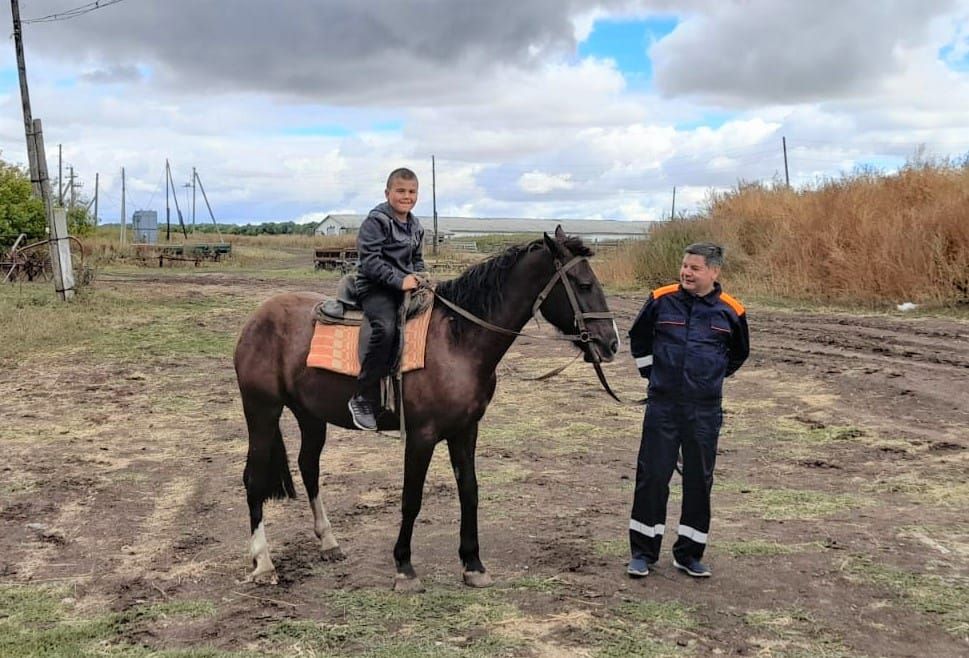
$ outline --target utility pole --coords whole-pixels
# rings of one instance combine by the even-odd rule
[[[67,224],[67,214],[63,208],[54,209],[48,176],[41,119],[34,119],[32,123],[31,138],[34,143],[34,152],[37,156],[38,176],[37,182],[40,187],[48,223],[49,236],[48,240],[55,288],[56,293],[63,302],[72,299],[75,293],[75,285],[71,259],[70,242]]]
[[[675,202],[676,192],[676,188],[674,185],[673,189],[672,200],[670,219],[672,221],[675,217]]]
[[[183,235],[186,239],[188,236],[178,201],[177,194],[177,189],[171,174],[170,167],[167,167],[168,180],[166,183],[166,187],[170,182],[171,194],[175,202],[176,209],[178,220],[183,232]],[[168,164],[166,159],[166,165]]]
[[[782,135],[782,144],[784,161],[785,175],[786,184],[789,189],[790,187],[788,164],[787,152],[786,145],[786,137]]]
[[[63,207],[63,184],[62,151],[62,144],[58,144],[58,183],[59,187],[58,204],[59,206]]]
[[[94,225],[97,226],[98,224],[98,204],[99,182],[99,174],[100,173],[96,172],[95,179],[94,204]]]
[[[125,202],[126,198],[125,175],[125,170],[122,166],[121,171],[122,192],[121,197],[121,223],[120,242],[122,246],[125,244],[126,215]]]
[[[40,180],[38,159],[36,151],[36,145],[33,136],[33,122],[30,104],[26,73],[19,5],[19,0],[11,0],[11,6],[16,54],[21,95],[30,176],[34,195],[41,199],[43,194]]]
[[[75,203],[76,198],[75,196],[74,173],[74,169],[72,165],[69,168],[69,211],[73,210]]]
[[[432,195],[433,217],[433,243],[432,254],[437,257],[438,249],[438,217],[436,203],[436,177],[435,156],[432,154]]]
[[[196,180],[210,215],[210,217],[215,227],[220,243],[223,243],[223,239],[217,222],[215,218],[210,205],[203,185],[200,177],[196,172]]]
[[[170,241],[170,216],[169,193],[169,183],[170,171],[168,158],[166,161],[166,174],[165,178],[166,186],[166,241]]]
[[[196,180],[197,176],[196,169],[193,165],[192,172],[192,179],[191,183],[192,189],[192,219],[193,235],[195,231],[196,215]]]

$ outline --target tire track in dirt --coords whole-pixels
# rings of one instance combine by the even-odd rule
[[[937,318],[916,320],[896,318],[821,317],[798,313],[754,312],[751,322],[752,358],[759,365],[818,378],[839,392],[843,410],[886,432],[907,434],[935,442],[954,443],[963,449],[969,447],[969,440],[964,429],[969,422],[969,389],[964,383],[969,372],[969,329],[964,322]]]

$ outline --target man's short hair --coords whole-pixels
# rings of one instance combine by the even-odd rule
[[[397,178],[408,181],[417,181],[417,176],[410,168],[397,168],[389,174],[386,185],[386,189],[390,189],[392,185],[392,181]]]
[[[709,267],[722,267],[724,260],[724,247],[715,243],[705,242],[694,243],[686,247],[683,254],[698,255],[703,257],[706,265]]]

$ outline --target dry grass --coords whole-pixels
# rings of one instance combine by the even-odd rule
[[[697,240],[713,240],[727,245],[729,262],[724,274],[732,289],[743,294],[810,301],[871,305],[909,301],[938,305],[969,303],[969,162],[915,162],[892,176],[861,172],[838,179],[823,180],[809,189],[796,190],[761,184],[741,184],[737,189],[712,197],[700,217],[668,223],[655,230],[649,240],[617,254],[616,258],[635,262],[599,268],[613,285],[631,285],[629,271],[636,271],[635,281],[651,287],[672,280],[678,271],[679,256],[684,245]],[[622,278],[611,281],[611,272]]]

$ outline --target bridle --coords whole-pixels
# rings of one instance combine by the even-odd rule
[[[561,282],[564,288],[572,310],[577,334],[549,336],[530,334],[501,327],[488,322],[476,316],[443,297],[434,291],[435,297],[446,306],[468,320],[488,330],[505,335],[526,337],[547,340],[565,340],[587,344],[592,358],[592,363],[598,378],[605,391],[619,403],[627,403],[618,397],[608,384],[601,366],[601,357],[587,328],[586,321],[592,319],[615,320],[615,315],[612,311],[590,312],[582,311],[572,284],[567,275],[568,270],[583,262],[588,262],[588,256],[576,256],[565,262],[555,254],[554,259],[555,273],[537,297],[532,307],[532,317],[536,319],[542,305],[557,283]],[[559,373],[570,364],[565,365],[535,379],[546,379]]]

